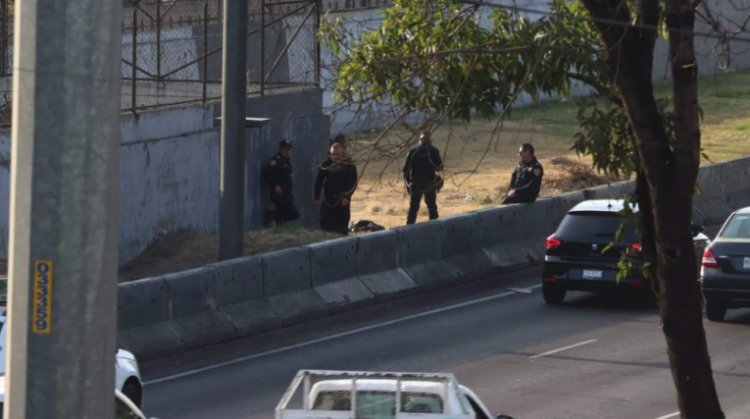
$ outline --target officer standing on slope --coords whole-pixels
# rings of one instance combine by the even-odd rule
[[[439,150],[432,145],[430,132],[424,130],[420,135],[420,144],[408,152],[403,167],[404,178],[410,197],[410,201],[406,225],[415,223],[420,204],[423,196],[427,206],[430,220],[439,218],[436,200],[437,194],[443,183],[442,178],[436,172],[443,169],[443,164],[440,155]]]
[[[356,167],[352,160],[344,155],[345,148],[339,143],[332,143],[329,152],[329,158],[324,161],[319,169],[315,184],[314,195],[314,203],[320,206],[320,226],[324,230],[347,235],[349,221],[351,216],[350,209],[351,198],[357,186],[357,174]],[[321,190],[323,191],[323,201],[320,200]]]
[[[290,158],[293,146],[288,140],[282,140],[279,144],[278,152],[271,158],[262,171],[262,177],[269,189],[269,198],[274,207],[273,210],[267,211],[264,223],[267,227],[273,220],[277,225],[281,225],[286,222],[298,219],[300,215],[294,203],[293,190],[293,168],[291,164]]]

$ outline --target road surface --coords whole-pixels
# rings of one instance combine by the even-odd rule
[[[635,298],[622,298],[571,292],[562,306],[546,306],[541,300],[538,269],[517,273],[501,285],[484,283],[441,291],[223,345],[173,358],[143,364],[145,381],[144,412],[163,419],[273,418],[273,409],[298,369],[372,370],[450,372],[480,395],[494,414],[504,413],[519,418],[677,418],[676,399],[656,308]],[[750,417],[750,350],[750,310],[730,310],[726,323],[705,322],[719,394],[727,417]]]

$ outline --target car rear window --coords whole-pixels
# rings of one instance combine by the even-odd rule
[[[720,237],[731,238],[750,238],[750,214],[735,214],[728,222],[719,235]]]
[[[624,218],[615,213],[587,212],[576,212],[567,214],[564,218],[555,234],[556,237],[563,240],[572,241],[593,242],[614,241],[617,232],[623,222],[625,223],[623,234],[620,238],[620,241],[629,243],[637,241],[637,232],[633,220]]]
[[[357,391],[357,397],[356,416],[377,419],[390,419],[394,417],[396,401],[396,393],[388,391]],[[433,393],[417,392],[401,392],[401,411],[411,413],[429,413],[436,414],[443,413],[443,399],[438,395]],[[326,410],[349,411],[351,407],[351,392],[338,390],[320,392],[314,401],[313,410]]]

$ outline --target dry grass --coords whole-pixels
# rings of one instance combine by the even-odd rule
[[[578,156],[570,150],[575,124],[574,116],[570,115],[571,121],[543,124],[538,123],[551,113],[563,114],[553,106],[545,105],[533,111],[529,118],[525,115],[506,122],[499,138],[493,138],[494,122],[475,122],[468,126],[440,126],[433,134],[433,143],[440,150],[444,160],[446,185],[437,197],[440,216],[452,215],[499,204],[507,190],[512,172],[518,161],[517,153],[520,143],[529,142],[535,145],[537,155],[545,170],[541,194],[545,196],[619,180],[593,172],[590,167],[590,158]],[[373,139],[368,137],[354,138],[355,159],[360,160],[360,185],[352,203],[352,218],[371,220],[386,227],[393,227],[404,224],[408,207],[408,196],[405,191],[401,174],[401,162],[387,159],[371,161],[364,165],[367,151],[359,142],[370,144]],[[423,204],[417,221],[427,219],[426,209]],[[404,137],[404,133],[393,134]]]
[[[504,124],[499,137],[493,138],[496,122],[476,121],[469,126],[440,126],[433,135],[433,141],[444,156],[446,181],[445,187],[438,197],[438,205],[441,216],[456,214],[498,204],[507,188],[511,173],[517,162],[517,150],[520,143],[528,142],[535,145],[537,155],[545,170],[541,197],[620,180],[591,170],[591,159],[571,152],[573,136],[578,130],[576,104],[565,101],[551,101],[515,111]],[[717,162],[750,154],[750,91],[750,71],[746,70],[704,77],[700,81],[700,103],[704,116],[702,127],[702,149],[709,158],[702,163]],[[384,159],[368,162],[352,205],[353,219],[370,219],[389,228],[404,224],[408,207],[408,197],[405,192],[400,172],[401,162]],[[357,142],[370,145],[374,139],[370,136],[355,137],[355,157],[365,162],[367,154],[362,146],[357,147]],[[661,86],[657,93],[665,96],[670,94],[671,86]],[[426,219],[426,210],[422,204],[418,221]],[[396,131],[393,136],[405,139],[409,134]]]
[[[130,262],[120,269],[119,280],[124,281],[188,269],[202,266],[218,261],[218,235],[202,235],[186,230],[176,230],[155,239],[148,248],[141,253],[136,259]],[[295,226],[286,226],[248,232],[244,238],[244,255],[250,255],[338,238],[342,236],[315,229],[308,229]]]

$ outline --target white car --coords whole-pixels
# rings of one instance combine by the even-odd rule
[[[115,419],[148,419],[134,403],[130,399],[117,389],[115,389],[115,402],[116,414]],[[3,415],[5,388],[5,382],[4,375],[0,375],[0,419],[2,419]]]
[[[148,419],[136,405],[126,396],[121,392],[115,388],[115,394],[116,414],[115,419]],[[150,419],[156,419],[155,417]]]
[[[140,406],[142,401],[142,383],[138,363],[134,355],[130,352],[119,348],[116,355],[115,368],[115,389],[120,391],[132,401],[136,406]],[[3,386],[3,397],[4,395],[5,355],[4,351],[6,344],[6,307],[1,307],[0,312],[0,376]]]

